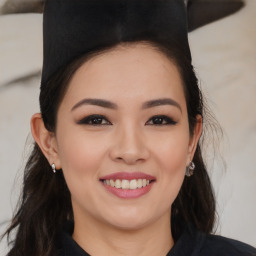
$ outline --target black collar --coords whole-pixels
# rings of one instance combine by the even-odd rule
[[[166,256],[186,256],[199,255],[199,250],[200,250],[205,239],[205,235],[197,231],[193,227],[189,227],[181,236]],[[59,251],[58,256],[91,256],[86,252],[72,239],[72,235],[74,227],[74,224],[71,222],[67,222],[64,226],[59,238],[60,238],[58,247]]]

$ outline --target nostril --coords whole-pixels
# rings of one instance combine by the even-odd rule
[[[144,142],[139,140],[136,136],[136,138],[126,138],[120,139],[114,143],[113,144],[109,151],[109,155],[112,160],[118,162],[123,162],[127,164],[133,164],[146,160],[149,156],[149,152]]]

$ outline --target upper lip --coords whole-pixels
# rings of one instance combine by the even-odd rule
[[[145,173],[139,172],[117,172],[101,177],[100,176],[100,180],[118,180],[116,179],[125,180],[142,179],[146,179],[151,181],[156,179],[155,177]]]

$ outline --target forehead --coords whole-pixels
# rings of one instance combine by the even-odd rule
[[[96,56],[85,62],[75,73],[69,84],[67,95],[71,94],[75,98],[83,97],[122,98],[129,98],[135,100],[137,96],[147,98],[160,98],[165,96],[184,98],[183,86],[179,71],[174,62],[156,48],[148,44],[140,43],[128,45],[120,45],[114,48]]]

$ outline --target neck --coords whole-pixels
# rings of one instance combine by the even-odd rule
[[[147,255],[156,256],[165,256],[174,244],[171,232],[170,215],[169,213],[152,223],[142,228],[134,230],[120,229],[106,224],[98,223],[94,219],[93,221],[87,218],[82,220],[77,220],[75,217],[75,222],[73,238],[85,251],[91,255],[95,255],[132,256],[138,255],[141,256]]]

